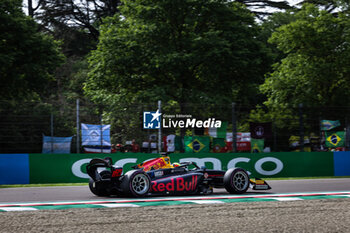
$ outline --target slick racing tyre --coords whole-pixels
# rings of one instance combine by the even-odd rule
[[[140,170],[131,170],[125,174],[121,184],[122,189],[125,194],[130,195],[130,194],[135,197],[142,197],[146,195],[149,191],[151,186],[151,181],[149,177],[144,171]]]
[[[105,187],[100,184],[94,182],[93,179],[90,178],[89,183],[89,187],[91,192],[97,196],[102,196],[100,197],[108,196],[110,195],[108,191],[107,191]],[[106,179],[111,178],[111,172],[107,170],[105,170],[101,172],[100,175],[102,179]]]
[[[224,176],[224,186],[227,191],[232,194],[241,194],[246,192],[249,187],[250,182],[249,177],[249,176],[245,170],[241,168],[232,168],[227,171],[226,172]]]

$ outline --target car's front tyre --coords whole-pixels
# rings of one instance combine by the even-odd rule
[[[250,182],[248,173],[243,169],[241,168],[232,168],[227,171],[226,172],[224,176],[224,186],[227,191],[232,194],[241,194],[246,192],[249,187]]]

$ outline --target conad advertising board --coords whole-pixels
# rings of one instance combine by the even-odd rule
[[[250,173],[251,177],[296,177],[319,176],[334,176],[333,153],[322,152],[324,153],[275,153],[253,154],[244,153],[230,154],[218,154],[210,153],[196,154],[192,153],[178,154],[170,154],[171,162],[194,161],[200,166],[205,166],[209,169],[213,169],[226,170],[233,167],[241,167],[245,169]],[[158,156],[155,154],[129,153],[121,154],[98,155],[76,154],[55,154],[49,155],[45,154],[30,154],[29,158],[30,170],[30,183],[53,183],[76,182],[86,182],[88,178],[85,170],[87,165],[92,158],[98,157],[102,158],[108,156],[112,158],[114,165],[122,167],[126,171],[130,170],[132,166]]]
[[[226,170],[233,167],[241,167],[247,170],[252,177],[299,177],[322,176],[350,176],[350,152],[279,152],[277,153],[263,153],[259,154],[241,153],[196,153],[170,154],[171,162],[194,161],[200,166],[205,166],[209,169],[213,169]],[[132,153],[118,153],[114,154],[0,154],[0,184],[50,183],[87,182],[86,166],[92,158],[103,158],[107,156],[113,158],[113,163],[117,166],[123,167],[124,172],[131,170],[131,167],[146,160],[157,157],[157,154]]]

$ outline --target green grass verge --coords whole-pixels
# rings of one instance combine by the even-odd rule
[[[0,188],[9,188],[28,187],[41,187],[60,186],[86,186],[89,184],[87,183],[55,183],[51,184],[25,184],[5,185],[0,185]],[[336,177],[332,176],[329,176],[325,177],[293,177],[273,178],[263,178],[263,179],[268,181],[271,180],[290,180],[309,179],[331,179],[346,178],[350,178],[350,176],[338,176]]]

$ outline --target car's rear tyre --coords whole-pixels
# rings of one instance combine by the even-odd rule
[[[104,196],[109,196],[110,194],[103,185],[99,185],[99,184],[94,182],[94,180],[90,178],[89,183],[89,187],[91,192],[97,196],[106,197]],[[107,170],[105,170],[101,172],[100,175],[102,179],[106,179],[111,178],[111,172]]]
[[[224,176],[224,186],[227,191],[232,194],[241,194],[246,192],[249,187],[250,182],[249,177],[249,176],[245,170],[241,168],[232,168],[227,171],[226,172]]]
[[[130,194],[135,197],[142,197],[149,193],[149,191],[151,186],[151,182],[150,178],[144,171],[140,170],[131,170],[125,174],[121,184],[122,189],[125,194],[130,195]]]

